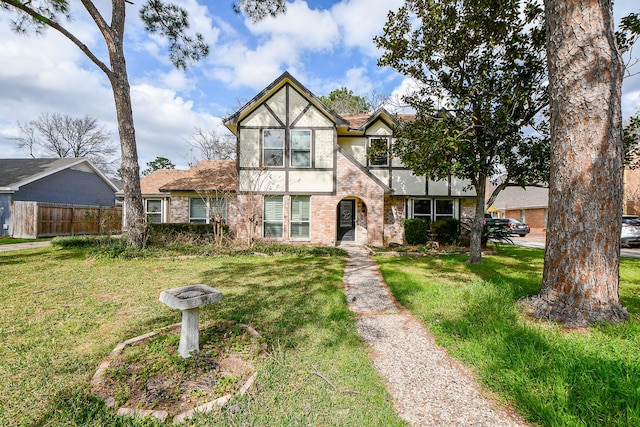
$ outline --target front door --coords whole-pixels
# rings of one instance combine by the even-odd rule
[[[355,200],[343,200],[339,202],[338,215],[338,241],[355,241]]]

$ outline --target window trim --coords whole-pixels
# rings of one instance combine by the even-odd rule
[[[265,196],[263,198],[262,231],[263,238],[268,239],[282,239],[284,236],[284,196],[280,195],[271,195]],[[280,218],[272,219],[267,219],[267,201],[274,200],[280,203]],[[279,236],[267,236],[267,224],[280,225],[281,232]],[[276,213],[278,208],[276,206]]]
[[[412,219],[417,218],[421,219],[426,218],[433,222],[441,219],[450,218],[459,219],[459,198],[444,198],[440,197],[436,198],[430,198],[416,197],[410,199],[410,209],[407,210],[407,217]],[[416,216],[415,211],[415,202],[416,200],[429,201],[430,205],[430,211],[429,215],[423,215],[421,214]],[[452,214],[438,214],[436,209],[438,200],[439,201],[451,202],[452,206]]]
[[[286,134],[285,129],[281,128],[271,128],[267,129],[262,129],[262,163],[264,167],[283,168],[285,165],[285,144],[286,146],[285,138]],[[267,141],[267,137],[266,133],[281,133],[281,147],[267,146],[266,141]],[[281,164],[269,164],[267,160],[269,158],[265,155],[267,150],[272,151],[281,151],[280,160],[281,158]]]
[[[148,223],[160,223],[164,222],[164,200],[161,198],[144,198],[145,221]],[[148,207],[148,201],[160,202],[160,206],[159,211],[149,212]],[[148,221],[150,216],[155,216],[159,214],[159,222],[152,221]]]
[[[452,199],[434,198],[432,207],[433,215],[433,220],[436,221],[440,219],[451,218],[456,218],[456,199]],[[451,214],[439,214],[437,211],[437,202],[439,201],[451,202]]]
[[[289,146],[290,144],[289,155],[289,163],[291,167],[300,168],[312,168],[312,158],[313,134],[311,129],[291,129],[290,132],[290,139]],[[294,149],[294,133],[304,134],[308,134],[308,149]],[[294,152],[308,152],[308,165],[298,165],[294,164]]]
[[[222,202],[222,222],[226,223],[227,219],[227,199],[224,197],[189,197],[189,223],[201,223],[210,224],[211,222],[212,209],[211,206],[213,201]],[[205,214],[204,222],[194,221],[194,216],[192,218],[192,202],[195,200],[199,200],[204,202]],[[200,218],[195,218],[196,219],[202,219]]]
[[[289,238],[293,240],[310,240],[311,236],[311,197],[303,195],[290,196],[290,204],[289,227]],[[308,215],[307,219],[302,219],[294,220],[293,209],[294,202],[303,200],[306,199]],[[307,224],[308,235],[304,236],[293,236],[293,231],[294,225],[304,225]]]
[[[376,160],[378,159],[382,160],[383,156],[376,156],[374,160],[367,154],[367,162],[368,166],[375,167],[388,167],[390,164],[390,158],[389,154],[390,148],[390,136],[369,136],[367,144],[367,150],[369,154],[372,146],[373,141],[386,141],[386,148],[387,152],[384,158],[384,162],[377,163]]]

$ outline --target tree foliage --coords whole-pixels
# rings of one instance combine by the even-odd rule
[[[538,2],[519,0],[433,0],[427,1],[408,0],[397,12],[389,12],[383,35],[375,38],[376,45],[384,50],[378,65],[390,66],[420,83],[417,91],[403,98],[416,112],[415,120],[403,124],[392,147],[393,153],[417,174],[436,179],[445,179],[452,175],[469,181],[478,194],[471,243],[471,262],[481,262],[481,241],[486,179],[500,173],[506,173],[507,181],[521,185],[540,183],[548,179],[549,140],[540,123],[548,100],[545,88],[546,72],[545,68],[543,14]]]
[[[28,149],[31,157],[46,157],[51,156],[63,158],[70,157],[86,157],[103,172],[109,174],[115,173],[114,155],[118,152],[116,145],[112,142],[110,133],[98,125],[97,119],[89,116],[78,118],[57,113],[42,113],[38,119],[24,123],[18,123],[21,135],[13,139],[18,141],[19,147]]]
[[[352,90],[349,90],[345,87],[331,91],[328,96],[321,96],[319,97],[322,102],[338,114],[362,114],[371,112],[372,106],[365,98],[354,94]]]
[[[628,124],[623,128],[623,138],[625,157],[625,165],[631,169],[636,169],[640,168],[640,116],[630,117]]]
[[[640,37],[640,13],[633,13],[621,19],[620,29],[616,34],[617,43],[621,53],[629,53],[630,58],[625,67],[627,76],[633,74],[631,70],[640,60],[637,58],[633,58],[632,49]],[[625,151],[625,165],[632,169],[640,168],[640,114],[630,118],[623,130],[623,140]]]
[[[143,176],[146,176],[157,170],[164,169],[175,169],[175,164],[168,159],[164,157],[156,157],[155,159],[146,163],[147,167],[142,173]]]

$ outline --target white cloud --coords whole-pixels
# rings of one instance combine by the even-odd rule
[[[418,90],[419,86],[418,82],[411,78],[404,78],[400,84],[392,92],[384,106],[388,111],[401,114],[404,113],[413,113],[402,99],[405,96]]]
[[[249,20],[245,21],[250,31],[256,35],[274,39],[287,39],[299,49],[320,51],[325,50],[331,50],[335,44],[339,41],[340,35],[334,18],[330,12],[316,9],[310,9],[305,1],[296,0],[292,3],[288,3],[286,13],[275,18],[269,18],[254,24]]]
[[[404,4],[404,0],[346,0],[335,5],[332,9],[332,14],[338,23],[343,34],[343,42],[346,46],[359,48],[363,53],[373,57],[379,57],[379,52],[373,42],[373,37],[382,34],[384,25],[387,20],[387,15],[390,10],[396,10]]]
[[[177,95],[175,91],[169,89],[156,87],[146,84],[132,86],[131,90],[136,128],[136,137],[139,149],[139,161],[142,167],[149,161],[159,157],[166,157],[179,167],[186,167],[188,150],[185,140],[192,134],[195,128],[211,129],[216,128],[220,125],[221,119],[204,112],[198,112],[193,109],[193,102]]]

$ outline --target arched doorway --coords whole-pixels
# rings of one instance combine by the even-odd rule
[[[355,242],[356,238],[356,199],[342,199],[338,205],[338,209],[337,240],[340,242]]]
[[[367,212],[366,205],[363,200],[356,197],[351,197],[340,200],[337,207],[337,222],[336,226],[338,242],[352,242],[366,245],[368,232],[367,227]]]

